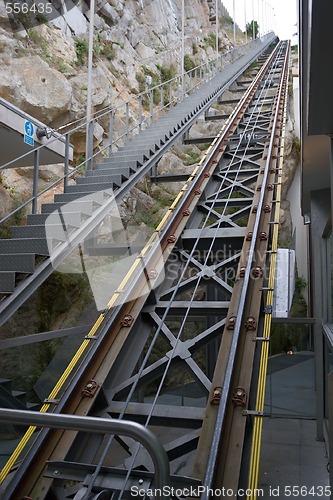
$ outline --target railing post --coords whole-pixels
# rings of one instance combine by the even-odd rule
[[[92,170],[92,166],[93,148],[93,133],[94,125],[93,120],[90,120],[87,126],[86,148],[86,170]]]
[[[169,96],[170,108],[173,107],[173,103],[172,88],[172,81],[170,81],[169,88]]]
[[[164,106],[164,86],[162,85],[160,89],[160,111],[162,111]]]
[[[33,191],[32,210],[32,214],[36,214],[37,212],[37,207],[38,187],[39,167],[39,156],[40,152],[38,148],[34,153],[34,162],[33,183]]]
[[[142,94],[140,94],[139,99],[139,131],[143,130],[142,129],[142,101],[143,97],[142,99]]]
[[[153,90],[152,88],[149,92],[150,106],[150,123],[152,123],[153,119],[153,115],[154,111],[153,106]]]
[[[126,105],[126,139],[128,139],[129,133],[129,103],[127,100],[125,107]]]
[[[64,169],[64,194],[67,190],[68,184],[69,162],[69,158],[70,138],[70,132],[68,132],[67,134],[66,132],[65,143],[65,150]]]
[[[108,147],[109,155],[113,154],[112,153],[113,133],[114,114],[114,110],[111,110],[110,114],[109,129],[109,149]]]

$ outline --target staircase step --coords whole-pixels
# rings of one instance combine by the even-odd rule
[[[12,227],[12,237],[21,239],[28,238],[46,238],[46,225],[33,225],[31,226],[20,226]],[[60,241],[66,241],[66,236],[63,225],[61,224],[59,219],[59,224],[53,224],[48,227],[48,236],[52,233],[52,237]],[[69,226],[71,227],[65,229],[67,234],[74,230],[74,226]]]
[[[4,388],[0,385],[0,406],[6,408],[25,410],[27,409],[25,404],[21,400],[16,398],[13,394],[6,389]],[[15,391],[13,392],[17,392],[19,391]]]
[[[12,238],[13,239],[4,239],[0,240],[0,254],[4,253],[7,254],[13,253],[14,254],[32,254],[48,256],[49,252],[47,241],[45,238],[16,239]],[[51,240],[51,246],[53,243]]]
[[[70,207],[58,202],[52,203],[43,204],[41,208],[42,213],[46,213],[51,214],[56,211],[60,209],[62,213],[66,213],[66,219],[67,217],[67,208],[68,212],[79,211],[91,216],[94,209],[94,204],[92,200],[76,200],[70,203]],[[79,187],[81,189],[79,186],[68,186],[68,192],[75,192],[79,191],[78,189],[70,190],[70,188],[75,188]]]
[[[57,194],[55,195],[54,200],[55,202],[64,204],[63,206],[74,201],[79,201],[79,198],[87,197],[87,199],[92,201],[97,206],[102,206],[107,196],[104,191],[100,191],[86,194],[84,187],[83,186],[81,192],[71,193],[65,192],[67,193]],[[69,206],[61,210],[67,212],[67,208],[71,208]]]
[[[86,185],[94,184],[107,183],[111,184],[112,183],[116,184],[117,186],[121,186],[125,179],[126,180],[122,175],[118,174],[112,174],[112,172],[110,172],[107,176],[89,177],[81,178],[77,179],[77,186],[80,185],[84,189]],[[104,177],[108,178],[104,180]]]
[[[110,183],[93,183],[68,186],[68,192],[74,193],[75,192],[80,192],[84,189],[85,193],[102,191],[108,189],[112,189],[120,187],[116,183],[111,181]],[[76,203],[80,203],[79,201]]]
[[[117,175],[118,174],[122,175],[127,178],[129,178],[135,171],[136,170],[129,168],[131,167],[117,167],[111,166],[109,167],[103,163],[99,164],[95,164],[95,170],[86,172],[86,177],[95,177],[99,175],[103,175],[107,173],[107,172],[113,174]]]
[[[47,213],[37,214],[31,214],[27,216],[27,221],[28,225],[40,225],[45,224],[46,220],[48,224],[59,224],[59,220],[60,220],[58,211],[57,213],[51,214]],[[66,212],[66,226],[80,227],[82,222],[87,216],[80,211]]]
[[[112,161],[117,161],[126,159],[127,160],[139,161],[141,164],[147,161],[154,153],[150,148],[144,148],[144,150],[140,150],[140,148],[137,148],[136,151],[129,151],[131,152],[126,151],[126,149],[122,151],[116,151],[118,152],[112,154],[108,157],[103,158],[101,162],[106,163]]]
[[[109,162],[99,163],[95,164],[95,168],[92,172],[92,174],[88,174],[90,177],[90,175],[94,175],[100,170],[108,169],[111,170],[118,170],[116,171],[122,170],[126,172],[129,170],[130,172],[135,173],[142,165],[135,162],[130,161],[130,162],[127,161],[122,164],[115,162],[115,163],[111,161]]]
[[[27,254],[21,254],[17,255],[13,254],[2,254],[0,257],[0,271],[11,271],[19,273],[24,273],[31,274],[34,272],[35,264],[35,254],[31,254],[25,253]]]
[[[18,401],[19,401],[24,404],[25,408],[26,407],[27,401],[27,396],[26,392],[14,390],[13,389],[12,394]]]
[[[115,175],[109,170],[111,169],[101,169],[96,175],[89,178],[89,182],[83,183],[85,182],[82,182],[78,185],[81,187],[82,191],[86,189],[86,187],[92,184],[111,183],[115,183],[116,187],[120,186],[129,179],[121,175],[122,181],[118,185],[118,183],[115,178]]]
[[[6,390],[11,393],[12,389],[12,380],[10,379],[6,379],[0,378],[0,386],[4,388]]]
[[[0,293],[11,293],[14,291],[15,287],[15,271],[10,271],[12,272],[6,271],[1,271],[0,274]]]
[[[27,402],[26,405],[27,409],[31,411],[39,411],[41,406],[40,404],[36,403]]]

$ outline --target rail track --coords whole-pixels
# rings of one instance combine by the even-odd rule
[[[133,420],[153,430],[164,445],[171,466],[171,485],[180,489],[204,485],[206,489],[201,498],[208,498],[208,489],[226,487],[235,490],[246,483],[249,472],[248,460],[252,413],[258,376],[258,361],[263,341],[261,334],[267,273],[270,265],[270,244],[275,212],[275,195],[281,172],[279,168],[288,67],[289,45],[281,41],[269,54],[243,97],[155,230],[148,240],[75,355],[42,407],[41,412]],[[123,437],[55,429],[38,429],[31,425],[1,473],[2,499],[130,498],[131,487],[152,488],[153,478],[151,459],[143,448]],[[166,274],[159,284],[160,273]]]

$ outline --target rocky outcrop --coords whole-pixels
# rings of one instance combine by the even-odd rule
[[[75,3],[67,8],[68,12],[45,24],[29,27],[35,20],[21,20],[22,24],[16,23],[20,29],[13,31],[4,7],[0,5],[0,95],[25,111],[53,126],[58,126],[81,118],[85,113],[87,78],[86,67],[88,43],[89,12],[86,2]],[[138,93],[140,88],[136,75],[142,71],[142,66],[149,66],[149,71],[159,74],[159,67],[174,65],[179,72],[180,65],[181,0],[101,0],[96,2],[93,79],[94,83],[93,100],[94,111],[109,105],[121,94],[122,99],[129,99],[131,93]],[[193,0],[190,6],[186,6],[186,37],[185,50],[197,65],[212,57],[212,47],[202,40],[206,33],[215,31],[210,24],[207,3],[200,0]]]
[[[2,97],[20,107],[24,107],[25,111],[35,117],[48,124],[53,122],[56,118],[65,112],[70,108],[72,93],[72,89],[66,78],[59,72],[49,67],[49,65],[38,56],[32,57],[23,57],[18,59],[14,59],[10,67],[4,68],[0,68],[0,93]]]

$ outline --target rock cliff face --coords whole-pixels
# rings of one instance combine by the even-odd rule
[[[48,22],[46,18],[41,18],[45,23],[36,23],[36,15],[16,16],[14,25],[7,15],[4,3],[0,4],[0,96],[55,128],[84,116],[86,103],[87,76],[86,68],[88,45],[89,5],[82,0],[72,6],[68,12]],[[148,70],[161,79],[161,67],[168,74],[173,75],[180,70],[181,32],[181,0],[101,0],[96,2],[93,75],[94,85],[93,105],[95,111],[111,104],[128,99],[142,89],[142,78]],[[214,57],[212,38],[215,28],[210,22],[210,11],[206,0],[193,0],[186,8],[186,19],[185,30],[186,36],[185,51],[196,65]],[[221,42],[221,48],[229,48],[231,44],[225,34]]]

